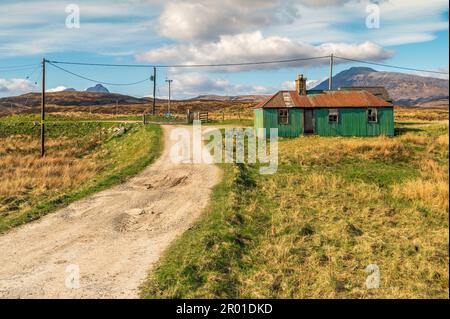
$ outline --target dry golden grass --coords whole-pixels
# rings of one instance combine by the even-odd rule
[[[445,211],[448,211],[449,207],[449,194],[448,183],[443,181],[435,182],[437,181],[430,181],[419,179],[415,180],[411,180],[399,185],[395,185],[393,188],[393,194],[394,196],[417,202],[417,201],[424,205],[431,207],[440,208]]]
[[[436,109],[431,108],[427,109],[422,108],[402,107],[396,107],[394,113],[396,122],[405,122],[414,121],[412,122],[421,121],[449,121],[449,109],[442,108]]]
[[[35,219],[92,193],[121,182],[126,178],[143,169],[158,154],[160,146],[159,139],[161,132],[159,126],[151,125],[144,126],[132,124],[88,121],[75,122],[68,120],[54,122],[48,121],[47,129],[46,155],[41,158],[38,134],[29,117],[18,117],[4,119],[0,126],[0,207],[0,232]]]
[[[419,116],[407,120],[421,121],[435,117],[436,122],[402,124],[401,134],[393,137],[360,138],[303,136],[295,139],[281,139],[279,143],[279,166],[276,174],[263,176],[258,173],[258,166],[247,165],[247,169],[232,170],[224,165],[225,181],[215,190],[213,206],[200,224],[184,235],[170,251],[151,279],[145,294],[150,297],[203,298],[449,298],[449,213],[448,124],[441,122],[448,112],[421,110]],[[370,290],[365,284],[368,274],[365,267],[376,264],[380,270],[380,287]],[[414,116],[419,110],[402,110],[404,117]]]
[[[435,211],[425,218],[417,209],[389,204],[386,200],[390,195],[390,189],[382,189],[370,183],[348,182],[332,174],[313,172],[305,176],[295,176],[284,174],[262,186],[263,195],[277,201],[277,206],[272,212],[271,229],[252,254],[252,264],[259,265],[249,273],[242,274],[239,295],[243,297],[278,298],[340,298],[344,297],[361,298],[385,297],[407,298],[446,297],[448,290],[448,183],[417,180],[407,181],[399,187],[394,186],[393,196],[397,197],[397,191],[404,198],[414,201],[421,201],[421,205]],[[364,268],[370,264],[377,264],[381,270],[381,285],[379,289],[368,290],[364,285],[367,274]],[[247,215],[260,214],[259,205],[254,204]],[[442,172],[434,173],[440,180]]]
[[[436,142],[439,145],[448,148],[449,146],[449,135],[447,134],[443,135],[441,135],[437,137]]]
[[[434,160],[425,157],[420,163],[421,178],[407,181],[403,183],[394,185],[392,190],[395,197],[412,201],[416,203],[437,209],[440,209],[444,212],[448,213],[449,209],[449,189],[448,176],[449,178],[448,166],[444,166],[439,164]],[[440,144],[437,140],[436,142]]]
[[[387,137],[363,138],[320,137],[313,137],[308,141],[297,139],[280,145],[280,152],[287,155],[281,159],[293,163],[299,163],[307,166],[312,163],[326,165],[332,165],[341,162],[344,158],[356,157],[364,159],[378,159],[386,162],[390,162],[407,158],[411,156],[411,152],[400,140]]]
[[[412,133],[409,132],[405,134],[401,136],[400,135],[400,140],[406,142],[406,143],[410,143],[418,145],[426,145],[428,141],[427,137],[425,136]]]
[[[21,210],[29,208],[36,204],[36,200],[49,193],[53,195],[72,189],[93,176],[102,168],[100,163],[96,162],[91,159],[77,156],[84,151],[79,149],[79,145],[72,140],[65,138],[53,139],[48,141],[47,146],[49,151],[47,156],[43,157],[39,155],[39,141],[28,136],[14,136],[2,139],[0,150],[0,174],[2,178],[0,185],[0,215],[15,210]]]

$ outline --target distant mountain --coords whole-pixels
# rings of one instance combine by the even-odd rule
[[[139,104],[149,105],[151,100],[132,97],[125,95],[111,93],[91,92],[67,91],[63,91],[59,92],[46,93],[46,101],[47,105],[58,106],[86,106],[109,105],[114,105],[118,103],[122,105]],[[30,110],[41,106],[41,93],[29,93],[18,96],[0,98],[0,109],[13,107],[23,111]]]
[[[104,87],[103,85],[99,84],[98,84],[93,87],[90,87],[85,90],[86,92],[101,93],[109,93],[109,90]]]
[[[194,98],[189,99],[189,100],[194,101],[218,101],[225,102],[230,101],[234,102],[251,103],[258,103],[264,100],[269,96],[265,95],[247,95],[233,96],[211,95],[201,95]]]
[[[422,106],[431,106],[437,104],[441,105],[443,104],[448,106],[449,90],[449,80],[427,77],[395,72],[385,72],[377,71],[371,68],[363,67],[352,67],[333,76],[333,89],[345,86],[385,86],[396,105],[413,106],[413,105]],[[328,90],[328,79],[313,88],[323,90]]]
[[[77,90],[73,88],[67,88],[62,91],[66,92],[76,92]]]

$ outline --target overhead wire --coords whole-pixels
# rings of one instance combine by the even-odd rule
[[[78,74],[66,69],[59,66],[49,61],[47,61],[48,63],[54,67],[72,75],[82,79],[101,84],[115,86],[130,86],[135,85],[146,82],[146,81],[150,81],[150,78],[148,77],[142,80],[130,83],[114,83],[102,81],[94,79]]]
[[[352,62],[355,62],[367,64],[380,66],[384,67],[400,69],[404,70],[421,72],[447,75],[450,73],[448,72],[439,71],[433,70],[419,69],[417,68],[405,67],[387,64],[362,60],[356,59],[347,58],[338,56],[334,56],[334,58]]]
[[[317,56],[319,57],[298,58],[282,60],[259,61],[253,62],[225,63],[207,64],[162,64],[158,65],[134,64],[116,64],[94,63],[77,62],[63,61],[46,61],[54,64],[81,65],[89,66],[110,67],[124,67],[147,68],[153,67],[160,68],[184,68],[207,67],[222,67],[255,65],[274,64],[289,63],[294,62],[311,60],[328,58],[330,56]]]

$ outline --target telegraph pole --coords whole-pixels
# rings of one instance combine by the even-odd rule
[[[174,80],[166,79],[167,84],[168,82],[169,88],[168,103],[168,114],[170,114],[171,109],[170,105],[171,101],[171,84],[173,81]]]
[[[153,67],[153,100],[152,111],[152,115],[155,115],[156,113],[156,67]]]
[[[41,105],[41,156],[43,157],[45,154],[45,104],[45,94],[46,96],[45,87],[45,72],[46,60],[47,59],[43,58],[42,63],[42,84]]]
[[[329,84],[329,90],[331,91],[333,88],[333,70],[334,58],[333,53],[331,53],[330,58],[330,67]]]

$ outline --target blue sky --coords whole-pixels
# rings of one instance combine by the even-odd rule
[[[36,64],[44,57],[51,60],[103,63],[188,64],[275,60],[327,55],[331,53],[342,56],[410,67],[448,72],[449,49],[448,36],[448,2],[439,0],[381,0],[377,1],[355,0],[227,0],[220,1],[204,0],[175,1],[141,0],[56,1],[52,0],[18,1],[1,0],[0,8],[0,96],[15,95],[39,90],[39,69],[34,66],[12,71],[13,66]],[[158,69],[157,96],[167,97],[166,77],[173,79],[173,94],[177,99],[203,94],[270,94],[277,90],[291,88],[296,74],[303,73],[310,81],[310,86],[328,76],[328,60],[322,63],[309,62],[253,67],[210,69]],[[133,69],[63,66],[72,71],[101,81],[119,83],[134,82],[149,77],[150,69]],[[81,90],[96,84],[71,76],[48,65],[47,72],[47,89],[54,90],[71,87]],[[138,96],[151,95],[151,84],[147,82],[136,86],[106,86],[110,91]],[[68,28],[65,21],[74,11],[70,4],[75,4],[80,13],[80,28]],[[335,73],[356,64],[336,62]]]

